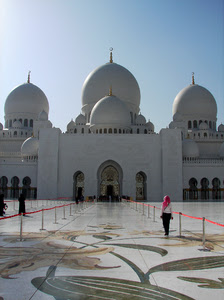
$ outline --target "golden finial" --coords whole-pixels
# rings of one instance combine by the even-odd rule
[[[113,96],[112,91],[112,86],[110,86],[109,92],[109,96]]]
[[[28,75],[27,83],[30,83],[30,76],[31,70],[30,72],[29,70]]]
[[[194,72],[192,72],[192,85],[196,84],[195,83],[194,76]]]
[[[110,63],[113,63],[113,59],[112,54],[113,48],[112,47],[108,50],[110,50]]]

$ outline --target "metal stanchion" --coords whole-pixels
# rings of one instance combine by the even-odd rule
[[[136,212],[137,210],[137,201],[136,203]]]
[[[63,215],[64,215],[62,219],[66,219],[65,214],[65,206],[63,206]]]
[[[20,241],[22,241],[22,237],[23,223],[23,213],[21,213],[20,217],[21,215],[20,224]]]
[[[47,230],[45,229],[44,228],[44,209],[42,209],[42,226],[40,230]]]
[[[205,250],[205,218],[204,216],[202,220],[203,224],[202,222],[203,226],[203,240],[202,238],[203,246],[203,250]]]
[[[72,202],[70,205],[70,216],[72,216],[72,211],[71,206],[72,208]]]
[[[57,208],[55,206],[55,220],[54,224],[58,224],[57,221],[57,214],[56,210]]]
[[[15,211],[15,201],[13,201],[13,208]]]
[[[141,205],[143,206],[142,211],[142,215],[144,215],[144,203]]]
[[[181,237],[182,232],[181,221],[181,217],[182,213],[180,211],[179,213],[179,236]]]
[[[155,222],[155,206],[153,206],[153,222]]]
[[[148,205],[148,219],[150,216],[150,205]]]

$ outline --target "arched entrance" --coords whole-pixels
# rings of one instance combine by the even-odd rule
[[[85,179],[84,175],[80,170],[73,175],[73,199],[76,200],[74,199],[82,200],[82,199],[84,196],[84,179]]]
[[[147,199],[146,192],[146,177],[145,173],[141,172],[140,172],[136,174],[136,200],[145,200]]]
[[[107,161],[101,165],[98,171],[98,190],[99,200],[110,201],[108,200],[114,201],[118,201],[120,196],[122,192],[122,171],[120,167],[116,162],[112,161]]]

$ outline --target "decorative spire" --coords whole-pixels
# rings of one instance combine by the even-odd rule
[[[195,83],[194,76],[194,72],[192,72],[192,85],[196,84]]]
[[[109,96],[113,96],[112,91],[112,86],[110,86],[109,92]]]
[[[27,83],[30,83],[30,76],[31,70],[30,72],[29,70],[28,75]]]
[[[112,47],[108,50],[110,50],[110,63],[113,63],[113,58],[112,54],[113,48]]]

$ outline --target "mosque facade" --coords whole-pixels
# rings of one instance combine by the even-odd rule
[[[66,132],[62,132],[59,128],[54,128],[48,117],[49,113],[49,105],[47,97],[41,89],[30,82],[30,74],[26,83],[19,85],[10,92],[6,100],[4,109],[5,115],[4,126],[0,122],[0,193],[4,193],[5,198],[17,198],[22,191],[28,198],[47,199],[63,197],[78,198],[96,197],[100,200],[117,200],[124,196],[139,201],[161,201],[165,194],[169,194],[173,201],[224,200],[224,124],[217,125],[217,104],[212,94],[205,88],[195,83],[192,75],[192,83],[180,91],[173,102],[173,119],[167,128],[161,129],[159,133],[155,132],[153,124],[140,113],[140,88],[134,76],[124,67],[114,62],[111,53],[109,62],[93,70],[87,77],[82,88],[82,112],[73,120],[68,123]]]

